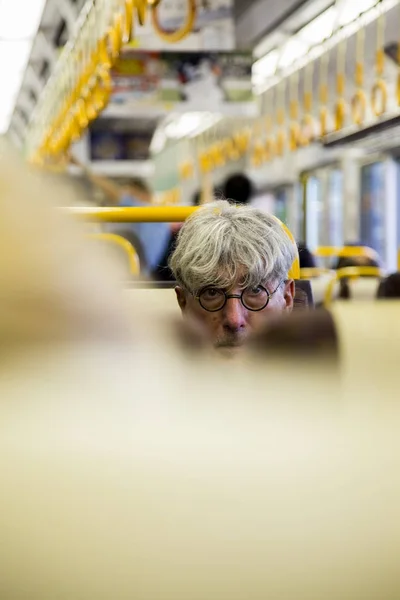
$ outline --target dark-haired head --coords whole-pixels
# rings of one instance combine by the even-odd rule
[[[300,242],[297,244],[299,253],[300,268],[315,268],[316,264],[314,255],[309,250],[304,242]]]
[[[223,187],[223,193],[225,198],[234,202],[237,204],[247,204],[250,200],[253,194],[253,184],[247,176],[243,174],[234,174],[227,179]]]
[[[400,272],[396,272],[383,279],[380,284],[378,289],[377,296],[379,298],[400,298]]]

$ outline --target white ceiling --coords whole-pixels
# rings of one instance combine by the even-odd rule
[[[46,0],[0,0],[0,66],[1,80],[0,111],[0,133],[4,133],[8,128],[10,119],[29,58],[33,41],[36,35],[41,19]]]

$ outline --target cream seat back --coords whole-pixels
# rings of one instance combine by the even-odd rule
[[[315,306],[319,306],[323,303],[324,299],[325,292],[328,284],[332,278],[332,273],[327,273],[317,277],[310,279],[310,280]]]
[[[175,292],[173,288],[157,289],[159,288],[132,288],[124,291],[126,298],[144,305],[146,309],[158,316],[162,315],[169,316],[175,317],[180,315],[180,310],[177,301]]]

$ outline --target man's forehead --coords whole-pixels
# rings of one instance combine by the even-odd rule
[[[220,276],[216,275],[216,277],[211,281],[203,285],[202,289],[210,287],[217,287],[226,291],[240,289],[242,290],[250,286],[262,285],[262,286],[267,288],[274,284],[271,280],[272,279],[255,277],[250,274],[242,273],[239,278],[231,279],[222,275]]]

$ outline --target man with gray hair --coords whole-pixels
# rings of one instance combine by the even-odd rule
[[[217,348],[229,348],[241,346],[251,333],[258,331],[273,313],[292,310],[294,299],[294,282],[287,277],[296,255],[296,247],[276,218],[249,206],[237,206],[225,201],[218,201],[203,206],[186,221],[179,234],[176,247],[170,259],[170,267],[178,284],[176,288],[177,300],[184,316],[193,318],[203,325]]]

